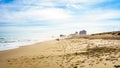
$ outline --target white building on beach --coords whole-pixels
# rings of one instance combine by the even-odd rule
[[[85,30],[83,30],[79,32],[80,37],[81,36],[83,36],[87,35],[87,31]]]

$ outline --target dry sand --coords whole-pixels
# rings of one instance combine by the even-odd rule
[[[57,41],[59,40],[46,41],[46,42],[39,43],[29,46],[25,46],[15,49],[3,51],[0,51],[0,68],[117,68],[117,67],[119,68],[120,62],[120,40],[109,40],[95,39],[91,40],[87,39],[60,39],[62,40]]]

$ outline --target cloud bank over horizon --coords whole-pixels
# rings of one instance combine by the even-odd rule
[[[120,1],[118,0],[79,0],[59,0],[61,1],[53,0],[0,0],[0,29],[8,31],[8,29],[12,31],[16,28],[16,31],[22,30],[25,31],[29,30],[34,31],[38,31],[53,35],[55,34],[66,33],[71,33],[77,31],[83,30],[84,29],[88,31],[90,33],[104,32],[109,31],[115,31],[120,30]]]

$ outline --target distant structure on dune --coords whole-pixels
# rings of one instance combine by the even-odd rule
[[[78,32],[75,32],[75,35],[78,35]]]
[[[71,36],[86,36],[87,35],[87,31],[85,30],[81,30],[80,32],[76,32],[72,34],[68,35]]]
[[[78,32],[75,32],[75,33],[68,35],[71,36],[78,36]]]
[[[87,31],[85,30],[83,30],[79,32],[80,37],[81,36],[83,36],[87,35]]]
[[[66,35],[60,34],[61,39],[62,38],[67,36]]]

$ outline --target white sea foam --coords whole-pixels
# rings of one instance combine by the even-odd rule
[[[12,35],[4,34],[5,35],[0,35],[0,51],[7,50],[11,49],[18,48],[21,46],[25,46],[34,44],[40,42],[48,40],[50,40],[55,39],[50,37],[51,36],[45,36],[44,34],[44,36],[32,34],[29,34],[25,35],[27,34],[22,35],[24,34],[20,35],[16,34]]]

